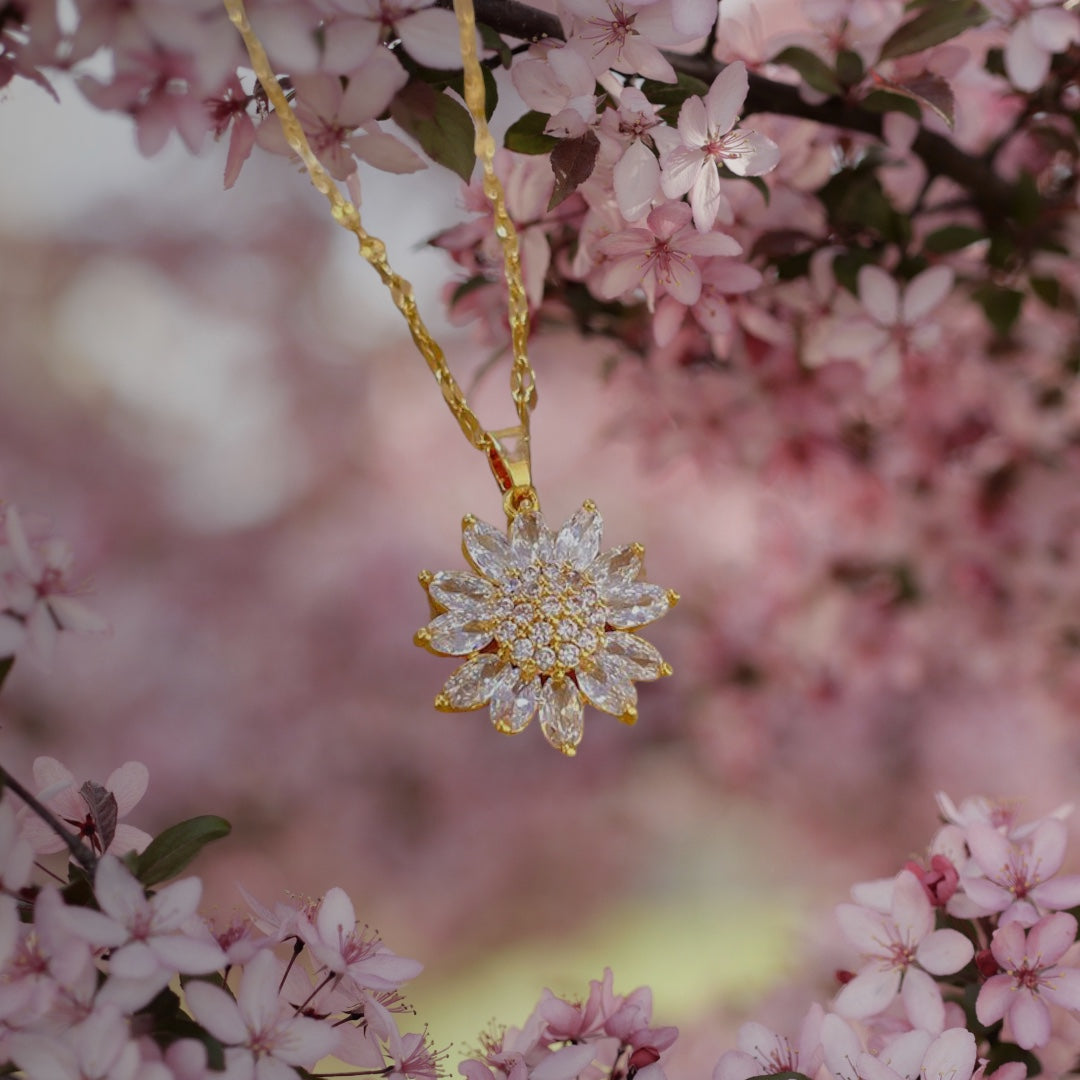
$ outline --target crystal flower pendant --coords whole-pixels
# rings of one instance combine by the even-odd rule
[[[431,605],[432,620],[415,635],[416,643],[436,654],[468,658],[449,678],[434,704],[443,711],[466,711],[488,706],[495,729],[511,735],[522,731],[538,712],[543,735],[552,746],[571,757],[582,738],[585,703],[632,725],[637,719],[636,683],[672,674],[655,647],[633,632],[666,614],[679,598],[676,592],[643,581],[644,548],[636,543],[600,552],[603,521],[595,505],[588,501],[555,533],[548,529],[538,508],[524,508],[515,514],[506,533],[470,515],[463,520],[463,551],[472,569],[420,574]]]

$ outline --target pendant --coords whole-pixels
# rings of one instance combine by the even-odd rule
[[[470,515],[463,520],[463,551],[472,569],[420,574],[420,581],[429,596],[432,620],[416,634],[415,642],[435,654],[468,658],[449,678],[434,704],[441,711],[469,711],[488,706],[495,729],[507,734],[520,733],[538,713],[541,730],[551,746],[571,757],[582,739],[584,705],[589,704],[632,725],[638,717],[636,683],[672,674],[655,647],[633,632],[665,615],[678,600],[678,593],[644,581],[644,547],[635,543],[600,552],[603,518],[589,500],[556,532],[550,531],[534,501],[515,510],[506,533]]]

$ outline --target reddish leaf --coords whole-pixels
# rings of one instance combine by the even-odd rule
[[[600,145],[598,137],[590,130],[580,136],[561,140],[551,153],[551,164],[555,179],[554,190],[548,205],[548,211],[557,206],[576,190],[579,185],[589,178],[594,168]]]
[[[880,77],[876,82],[893,92],[908,97],[937,114],[951,129],[954,125],[955,113],[955,100],[951,85],[942,77],[925,71],[919,75],[901,82],[894,82]]]
[[[115,835],[118,817],[118,809],[116,797],[103,786],[93,781],[87,781],[80,787],[80,794],[86,803],[95,831],[100,852],[107,850]]]

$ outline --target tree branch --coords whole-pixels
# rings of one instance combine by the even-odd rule
[[[1016,203],[1014,186],[1001,179],[985,161],[962,150],[947,138],[921,127],[911,149],[922,161],[931,175],[949,178],[967,192],[974,207],[987,225],[999,225]],[[769,113],[805,119],[828,126],[882,138],[882,116],[839,98],[831,98],[820,104],[808,104],[799,95],[796,87],[750,73],[745,113]],[[565,40],[561,22],[556,16],[515,0],[474,0],[477,20],[506,36],[524,41]],[[664,53],[676,70],[710,83],[725,65],[707,57]],[[452,8],[452,0],[436,0],[436,7]]]
[[[11,790],[28,805],[30,809],[48,825],[62,840],[74,859],[92,876],[95,870],[97,860],[93,852],[67,829],[63,825],[51,811],[46,807],[4,768],[0,765],[0,782]]]

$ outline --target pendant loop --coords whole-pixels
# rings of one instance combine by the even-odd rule
[[[501,491],[505,494],[516,488],[532,488],[529,436],[528,430],[522,425],[491,432],[488,453],[489,464]]]

